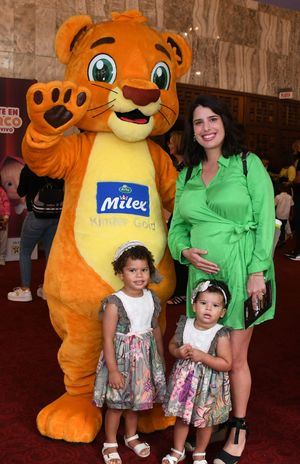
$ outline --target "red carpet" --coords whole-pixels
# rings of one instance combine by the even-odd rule
[[[0,464],[76,464],[83,463],[94,464],[103,462],[99,452],[103,439],[102,432],[92,444],[71,444],[42,437],[36,429],[35,420],[37,413],[43,406],[63,393],[63,377],[56,360],[57,351],[60,343],[50,324],[46,302],[36,297],[32,303],[21,303],[7,302],[6,293],[17,285],[19,277],[18,263],[8,263],[5,267],[0,267],[1,290],[0,300],[1,304],[1,361],[0,384]],[[299,406],[300,384],[299,339],[300,313],[298,290],[300,283],[300,262],[293,262],[284,257],[281,251],[277,251],[275,259],[277,272],[278,290],[277,316],[274,321],[259,326],[255,331],[250,354],[250,359],[253,375],[253,386],[248,416],[250,431],[247,447],[240,464],[283,464],[300,462],[300,446]],[[158,464],[171,445],[172,429],[147,435],[146,439],[152,447],[151,456],[143,462]],[[173,333],[176,321],[183,308],[174,306],[168,308],[168,317],[169,325],[165,338],[166,342]],[[41,282],[44,263],[42,259],[33,262],[33,290]],[[120,445],[120,452],[124,463],[138,463],[143,461],[130,452],[124,445]],[[218,443],[210,446],[208,452],[208,460],[211,464],[216,451],[222,444]],[[185,463],[191,463],[192,459],[189,455]]]

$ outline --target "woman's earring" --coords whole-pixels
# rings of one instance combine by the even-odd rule
[[[194,133],[193,140],[195,143],[196,141],[196,135]]]

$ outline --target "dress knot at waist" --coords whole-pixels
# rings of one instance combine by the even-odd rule
[[[230,238],[230,243],[233,243],[238,241],[247,233],[252,230],[256,230],[257,226],[257,223],[255,222],[250,222],[244,225],[234,225],[232,230],[232,234]]]
[[[116,332],[116,335],[126,338],[135,337],[142,339],[142,336],[148,333],[154,332],[153,331],[153,329],[151,328],[140,331],[124,333],[118,332]]]

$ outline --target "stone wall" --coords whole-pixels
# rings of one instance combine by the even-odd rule
[[[89,14],[96,22],[110,18],[111,11],[122,11],[126,9],[140,9],[153,27],[183,33],[192,47],[194,56],[192,68],[181,82],[211,87],[265,95],[277,96],[279,88],[293,88],[294,98],[300,101],[300,12],[288,10],[262,4],[255,0],[99,0],[2,0],[0,20],[1,33],[0,40],[0,77],[34,78],[40,81],[45,81],[62,78],[64,68],[55,57],[53,44],[56,30],[67,17],[77,14]]]

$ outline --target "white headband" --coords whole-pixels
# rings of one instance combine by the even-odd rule
[[[114,257],[114,261],[115,261],[120,258],[121,255],[126,251],[137,246],[141,246],[147,249],[146,245],[143,243],[139,241],[128,241],[122,245],[117,249]],[[162,281],[162,277],[159,273],[156,267],[155,268],[154,272],[150,275],[151,281],[158,284]]]
[[[115,261],[126,251],[134,247],[139,246],[144,246],[142,247],[146,248],[146,245],[143,243],[139,241],[129,241],[125,243],[118,248],[115,253],[114,260]]]
[[[191,302],[193,305],[195,301],[198,294],[204,292],[210,287],[214,287],[218,289],[222,294],[224,298],[224,304],[226,307],[228,299],[228,298],[223,288],[216,283],[209,280],[205,281],[203,281],[199,283],[193,291],[192,294],[191,298]]]

